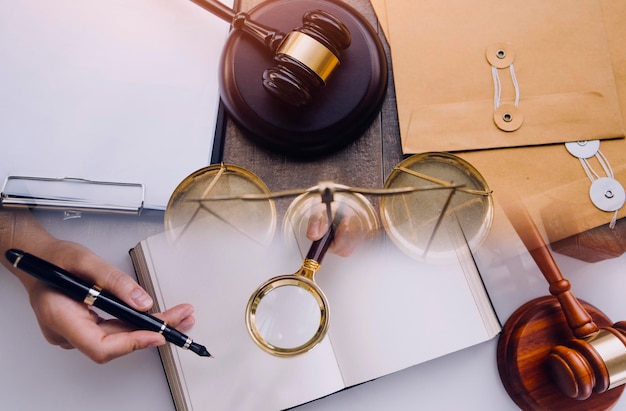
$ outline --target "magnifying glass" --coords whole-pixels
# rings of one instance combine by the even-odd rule
[[[294,356],[309,351],[323,339],[329,327],[328,301],[322,291],[314,282],[314,275],[319,269],[323,258],[334,238],[335,230],[340,218],[338,213],[324,236],[312,243],[300,269],[294,274],[277,276],[262,284],[251,296],[246,308],[246,325],[249,333],[253,340],[261,349],[275,356]],[[326,207],[329,214],[330,208]]]

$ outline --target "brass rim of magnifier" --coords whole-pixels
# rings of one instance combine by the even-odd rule
[[[320,191],[323,186],[321,184],[312,187],[305,193],[301,194],[293,200],[286,211],[282,226],[282,231],[283,239],[292,239],[299,234],[299,227],[305,233],[309,215],[306,213],[316,205],[321,204],[321,200]],[[343,191],[334,192],[334,203],[342,203],[360,213],[359,215],[367,226],[365,229],[371,234],[376,233],[380,229],[381,223],[375,208],[365,196],[359,193]],[[325,181],[324,185],[339,189],[349,189],[349,186]]]
[[[246,309],[246,323],[247,329],[254,342],[263,350],[273,355],[281,357],[295,356],[309,351],[323,340],[329,327],[328,302],[324,294],[314,282],[303,276],[297,275],[283,275],[271,279],[261,285],[249,299]],[[282,286],[297,286],[309,292],[315,299],[320,310],[320,322],[317,330],[313,337],[302,345],[296,347],[290,348],[277,347],[267,342],[260,334],[255,324],[256,311],[261,300],[271,291]]]
[[[201,205],[200,198],[210,198],[213,191],[227,190],[232,196],[254,194],[270,194],[270,191],[264,182],[255,174],[244,168],[230,164],[221,163],[208,166],[194,172],[181,181],[171,195],[166,207],[164,219],[166,232],[171,233],[176,233],[177,236],[196,220]],[[263,238],[259,240],[264,243],[271,241],[275,233],[277,217],[275,202],[270,199],[252,201],[236,200],[231,199],[221,204],[232,204],[232,201],[240,201],[252,210],[258,210],[261,203],[267,210],[253,222],[259,225]],[[220,200],[201,203],[203,207],[209,208],[212,212],[217,211],[214,215],[239,231],[246,232],[246,227],[238,227],[235,221],[229,221],[220,214],[228,214],[230,206],[223,206],[224,210],[220,210]],[[238,177],[243,184],[249,185],[249,189],[245,188],[231,187],[232,181],[223,179],[227,177]]]
[[[399,163],[392,171],[384,184],[384,188],[407,187],[407,181],[398,182],[402,177],[409,176],[416,178],[408,185],[417,187],[441,185],[441,187],[452,184],[458,185],[462,184],[466,185],[456,190],[476,196],[475,200],[481,202],[482,221],[476,225],[476,230],[472,233],[465,232],[467,243],[472,250],[477,249],[482,244],[491,228],[494,210],[493,197],[486,181],[476,168],[460,157],[445,152],[429,152],[411,156]],[[381,197],[380,210],[382,224],[387,234],[395,245],[406,254],[414,258],[423,259],[425,250],[416,245],[415,242],[403,235],[396,225],[400,223],[394,222],[394,202],[398,201],[399,196]],[[463,176],[465,181],[448,181],[446,177],[435,173],[428,175],[422,175],[419,170],[429,163],[440,164],[442,172],[451,171]],[[462,226],[464,204],[458,205],[451,204],[447,209],[447,213],[455,212]],[[433,253],[437,257],[448,257],[447,253]],[[453,247],[448,251],[453,252]],[[419,195],[418,191],[413,195]]]

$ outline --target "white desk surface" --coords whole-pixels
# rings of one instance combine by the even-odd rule
[[[48,344],[41,334],[24,290],[14,276],[0,267],[0,325],[3,332],[0,341],[0,408],[10,410],[131,410],[172,411],[174,407],[156,349],[143,350],[103,365],[96,365],[75,350],[67,351]],[[488,342],[335,394],[297,408],[303,411],[358,409],[363,411],[387,409],[398,410],[513,410],[517,408],[501,386],[496,364],[496,339]],[[130,274],[134,273],[127,251],[144,237],[162,231],[161,215],[133,217],[86,215],[80,219],[62,221],[58,214],[47,213],[40,216],[50,231],[61,237],[82,243]],[[530,299],[547,294],[547,286],[529,256],[517,252],[511,257],[497,249],[484,249],[478,256],[483,274],[497,312],[503,322],[519,306]],[[587,264],[557,254],[556,259],[565,275],[571,280],[576,295],[599,307],[614,321],[626,319],[623,291],[626,287],[626,256],[594,264]],[[43,22],[54,22],[74,41],[78,37],[67,34],[67,26],[60,20],[66,13],[58,7],[62,4],[74,11],[66,20],[81,23],[81,8],[73,9],[79,3],[66,1],[60,3],[40,2],[41,7],[29,3],[5,2],[0,9],[32,13]],[[163,1],[158,3],[160,7],[172,7],[177,9],[162,16],[187,16],[189,23],[180,43],[203,36],[195,33],[207,24],[218,24],[211,16],[192,12],[187,3],[180,5]],[[2,45],[14,44],[34,34],[42,35],[43,25],[33,32],[19,30]],[[37,125],[31,115],[0,137],[21,140],[13,131],[22,130],[22,125]],[[114,20],[117,24],[110,29],[125,27],[129,31],[119,36],[135,33],[135,27],[127,24],[130,17],[127,13]],[[56,88],[59,73],[49,65],[41,64],[41,72],[54,79],[48,86]],[[151,8],[153,2],[113,2],[119,8]],[[24,48],[24,56],[31,57],[31,51],[47,56],[52,54],[48,48]],[[49,128],[41,131],[42,138],[55,139],[54,133]],[[6,73],[13,73],[15,67],[0,61],[0,65]],[[626,410],[626,400],[622,399],[615,409]],[[202,70],[202,66],[187,64],[185,68]],[[6,77],[4,84],[14,84],[15,78]],[[109,120],[105,111],[101,125],[107,125]],[[25,96],[22,90],[13,89],[15,96]],[[91,7],[80,3],[81,7],[89,7],[91,17],[95,15]],[[160,34],[160,27],[154,25],[150,26]],[[25,76],[29,73],[20,72],[13,75]],[[512,244],[519,249],[521,244]]]
[[[0,396],[3,409],[12,410],[70,410],[87,408],[91,411],[118,409],[142,409],[170,411],[174,408],[156,348],[143,350],[102,365],[96,365],[75,350],[65,350],[48,344],[42,337],[24,291],[16,278],[3,268],[0,272],[0,324],[4,333],[0,343],[2,366],[0,370]],[[352,388],[299,407],[303,411],[341,410],[345,409],[374,410],[388,409],[399,410],[513,410],[518,409],[506,393],[499,379],[496,362],[496,339]],[[63,221],[57,213],[38,213],[39,217],[51,232],[61,237],[81,242],[130,274],[134,273],[127,251],[144,237],[159,232],[162,228],[160,212],[136,217],[85,215],[80,219]],[[547,285],[529,255],[520,250],[521,244],[515,237],[505,250],[481,248],[477,258],[498,315],[504,322],[515,309],[530,299],[547,294]],[[614,321],[626,319],[623,291],[626,287],[626,256],[591,264],[555,254],[555,258],[565,276],[571,281],[576,295],[600,308]],[[614,410],[626,410],[626,400],[622,398]]]

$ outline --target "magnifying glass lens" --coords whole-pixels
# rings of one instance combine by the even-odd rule
[[[322,314],[318,301],[312,293],[305,289],[296,285],[284,285],[271,290],[261,298],[256,309],[255,318],[255,325],[262,339],[273,346],[287,349],[301,346],[311,340],[319,330]]]

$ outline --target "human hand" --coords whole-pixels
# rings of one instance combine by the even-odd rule
[[[328,252],[344,257],[351,255],[363,240],[364,240],[370,235],[369,228],[363,222],[360,216],[351,208],[347,208],[342,211],[341,219],[335,230],[335,234],[334,239],[329,248]],[[314,207],[308,222],[306,235],[309,240],[314,241],[322,238],[328,229],[328,216],[324,204],[320,204]]]
[[[33,278],[20,277],[28,292],[31,304],[42,332],[48,342],[66,349],[76,348],[97,363],[104,363],[136,350],[166,344],[165,338],[161,334],[149,331],[133,330],[118,319],[105,319],[99,316],[97,311],[82,303],[71,299]],[[69,241],[54,240],[36,250],[37,255],[108,291],[139,311],[145,311],[151,308],[153,302],[149,296],[133,279],[81,245]],[[193,307],[188,304],[182,304],[155,315],[183,332],[189,329],[194,323]]]

